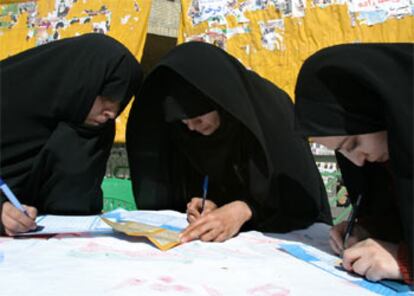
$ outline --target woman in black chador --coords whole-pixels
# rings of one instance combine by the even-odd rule
[[[357,223],[346,245],[343,240],[347,227],[347,222],[335,225],[331,231],[331,246],[336,253],[343,253],[343,266],[347,269],[375,281],[386,278],[403,279],[408,283],[413,283],[413,198],[413,76],[414,44],[351,44],[331,47],[320,51],[307,60],[300,71],[296,88],[296,111],[298,123],[298,129],[303,135],[312,137],[314,141],[336,150],[345,185],[353,202],[360,199]]]
[[[139,209],[173,209],[187,212],[190,225],[182,235],[183,242],[198,238],[207,241],[223,241],[237,234],[241,228],[272,232],[283,232],[306,227],[317,221],[332,222],[324,187],[312,157],[307,141],[294,135],[293,129],[293,106],[287,94],[255,73],[248,70],[234,58],[221,49],[205,43],[191,42],[176,47],[158,64],[145,81],[139,95],[132,108],[127,126],[127,145],[133,189],[137,204]],[[203,180],[206,175],[209,179],[207,199],[203,213],[202,208]]]
[[[1,176],[22,203],[26,204],[29,217],[22,213],[6,200],[5,196],[0,195],[0,207],[1,215],[0,232],[12,235],[32,229],[36,227],[34,219],[38,213],[57,214],[96,214],[102,210],[102,196],[101,185],[114,136],[114,119],[123,109],[137,90],[142,79],[140,67],[133,55],[120,43],[109,37],[97,34],[88,34],[78,37],[65,39],[31,49],[0,61],[1,79],[0,172]]]

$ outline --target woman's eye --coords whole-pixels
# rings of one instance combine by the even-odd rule
[[[358,146],[358,142],[355,140],[348,144],[345,149],[347,152],[351,152]]]

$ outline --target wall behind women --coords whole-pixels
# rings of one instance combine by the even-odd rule
[[[151,0],[38,0],[32,1],[24,0],[2,0],[0,6],[0,59],[16,54],[29,48],[64,38],[94,32],[110,35],[125,45],[134,55],[137,59],[141,59],[146,38],[147,28],[151,4]],[[121,116],[117,118],[117,127],[116,142],[125,142],[125,130],[127,115],[131,106],[128,106]],[[34,76],[37,69],[33,69]]]
[[[362,42],[414,42],[414,2],[409,0],[349,0],[313,0],[305,2],[301,0],[181,0],[182,7],[178,41],[202,40],[220,46],[238,58],[242,63],[275,83],[289,93],[292,97],[297,74],[303,61],[310,55],[321,48],[339,43]],[[114,37],[128,47],[138,60],[142,58],[152,0],[0,0],[0,60],[32,47],[59,39],[89,32],[100,32]],[[117,129],[116,142],[124,142],[128,107],[117,120]]]
[[[298,72],[304,60],[319,49],[329,46],[342,43],[367,42],[414,42],[414,2],[409,0],[270,0],[182,0],[182,12],[179,42],[194,40],[202,40],[219,46],[235,56],[247,67],[254,70],[264,77],[270,80],[286,91],[293,97],[295,83]]]

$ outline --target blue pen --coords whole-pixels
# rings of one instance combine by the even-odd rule
[[[4,193],[7,198],[12,204],[15,207],[27,216],[30,217],[28,214],[28,212],[26,210],[18,200],[17,198],[1,177],[0,179],[0,188]],[[36,225],[36,228],[28,231],[29,232],[35,232],[40,231],[45,227],[43,226]]]
[[[353,229],[356,222],[357,215],[360,205],[362,197],[362,194],[359,194],[357,198],[356,202],[353,206],[351,214],[349,218],[347,227],[345,233],[343,241],[343,247],[345,250],[348,246],[348,242],[349,238],[352,234]]]
[[[28,215],[27,211],[26,210],[18,200],[14,194],[10,189],[6,183],[4,182],[2,178],[0,178],[0,188],[4,193],[7,198],[12,204],[15,207],[19,210],[27,215]]]
[[[203,213],[208,190],[208,176],[206,176],[204,177],[203,188],[202,204],[201,207],[201,213]]]

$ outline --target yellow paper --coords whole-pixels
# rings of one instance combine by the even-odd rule
[[[107,219],[102,217],[102,220],[110,226],[115,230],[126,234],[130,236],[146,237],[148,239],[157,247],[161,250],[165,251],[172,248],[180,243],[179,234],[176,232],[158,227],[153,226],[142,223],[136,222],[113,222]]]

